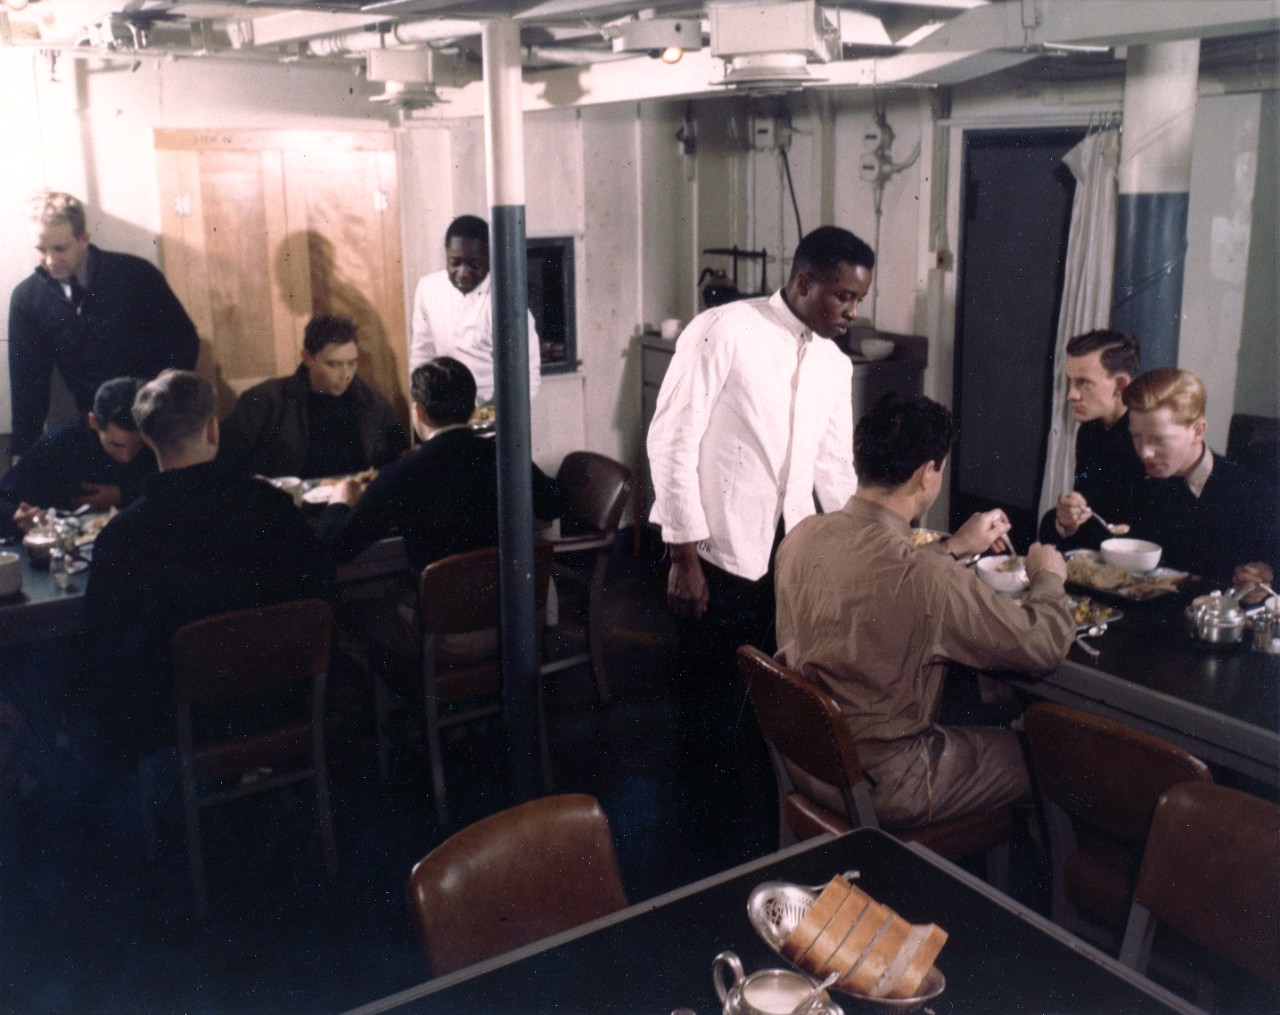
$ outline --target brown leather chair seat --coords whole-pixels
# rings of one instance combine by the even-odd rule
[[[1025,728],[1029,752],[1048,827],[1053,874],[1051,910],[1053,921],[1103,947],[1115,947],[1131,904],[1133,889],[1152,816],[1161,794],[1171,786],[1187,780],[1209,781],[1211,777],[1205,764],[1182,749],[1162,739],[1110,719],[1051,702],[1035,702],[1025,712]]]
[[[1150,828],[1120,954],[1121,961],[1145,974],[1156,924],[1165,924],[1192,941],[1272,985],[1280,986],[1280,837],[1280,806],[1228,787],[1197,781],[1173,785],[1159,799]]]
[[[477,660],[452,661],[440,654],[442,639],[498,628],[501,614],[498,548],[492,547],[457,554],[429,564],[420,576],[418,601],[419,651],[415,654],[400,654],[380,645],[372,646],[379,767],[385,779],[389,768],[388,723],[390,708],[388,686],[422,705],[437,822],[443,826],[449,822],[441,736],[443,729],[501,714],[502,660],[497,649]],[[544,616],[553,548],[547,540],[534,541],[535,608],[538,617]],[[550,785],[551,771],[542,710],[541,675],[537,694],[540,759],[544,785]]]
[[[199,813],[210,806],[307,780],[313,783],[316,822],[321,835],[328,873],[337,873],[338,862],[331,817],[324,734],[324,706],[332,623],[331,608],[321,600],[305,600],[217,615],[183,626],[172,639],[176,703],[176,733],[190,866],[198,918],[205,919],[208,911]],[[250,715],[261,701],[261,714],[274,716],[279,709],[279,693],[295,684],[309,684],[310,696],[290,721],[279,719],[268,728],[215,739],[200,736],[196,720],[203,708],[222,708],[232,703],[241,715]]]
[[[588,652],[554,660],[544,666],[544,673],[551,673],[590,662],[600,701],[607,702],[611,696],[604,664],[603,594],[607,568],[620,520],[632,488],[632,472],[622,464],[606,456],[594,452],[578,451],[565,456],[557,473],[557,481],[564,503],[559,536],[554,543],[555,562],[554,571],[557,579],[576,581],[586,586]],[[590,552],[590,566],[584,571],[572,562],[575,556]]]
[[[739,666],[771,755],[779,792],[780,843],[784,845],[826,833],[842,833],[857,827],[880,827],[853,740],[837,704],[824,690],[781,663],[756,649],[745,645],[738,650]],[[1003,890],[1008,884],[1009,841],[1013,826],[1012,808],[1004,807],[910,828],[884,828],[903,841],[919,842],[951,860],[987,852],[989,881]],[[845,803],[845,814],[837,814],[797,791],[785,765],[786,761],[840,790]]]
[[[538,799],[492,815],[457,832],[415,864],[408,882],[408,896],[429,971],[437,977],[622,909],[627,905],[609,823],[597,800],[584,794],[568,794]]]

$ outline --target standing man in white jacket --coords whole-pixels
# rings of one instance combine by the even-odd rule
[[[832,340],[850,329],[871,283],[875,255],[866,243],[847,230],[825,225],[805,236],[796,249],[789,280],[779,292],[714,308],[697,316],[682,333],[660,392],[647,443],[655,500],[650,519],[660,526],[671,557],[667,602],[679,618],[682,666],[675,691],[681,704],[685,749],[732,745],[741,713],[742,691],[737,691],[735,649],[743,643],[774,651],[773,555],[783,534],[815,511],[815,496],[824,511],[838,510],[856,490],[852,445],[851,361]],[[733,760],[722,752],[716,767],[732,768]]]
[[[494,375],[489,243],[489,227],[484,220],[472,215],[464,215],[455,219],[447,229],[445,238],[446,268],[422,277],[416,288],[411,324],[409,372],[439,356],[450,356],[465,364],[475,378],[477,386],[477,404],[491,403],[494,397]],[[534,318],[530,312],[528,321],[529,395],[532,402],[540,383],[540,346]]]

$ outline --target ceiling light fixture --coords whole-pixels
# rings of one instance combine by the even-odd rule
[[[606,24],[600,31],[610,40],[615,53],[645,53],[668,64],[678,63],[686,51],[696,51],[702,49],[702,33],[701,20],[694,18],[641,17]]]

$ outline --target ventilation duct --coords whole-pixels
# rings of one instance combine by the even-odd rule
[[[840,54],[839,28],[829,23],[814,0],[796,0],[792,2],[770,4],[716,5],[709,8],[712,55],[726,61],[724,77],[717,84],[749,88],[808,83],[824,80],[809,70],[810,62],[829,62]]]

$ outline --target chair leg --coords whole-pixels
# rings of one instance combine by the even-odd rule
[[[320,828],[327,872],[332,876],[338,872],[338,857],[333,825],[327,768],[322,705],[313,713],[312,732],[313,737],[311,762],[314,782],[316,820]]]
[[[390,747],[388,730],[390,710],[390,693],[380,671],[376,670],[372,673],[373,687],[375,735],[378,770],[381,781],[385,783],[390,779]]]
[[[1010,870],[1011,844],[1007,841],[989,847],[986,853],[987,881],[993,888],[1007,895],[1010,890]]]
[[[158,830],[154,812],[155,802],[155,784],[150,767],[144,764],[140,758],[136,770],[142,821],[144,850],[148,861],[154,863],[158,853]]]
[[[604,664],[604,641],[603,594],[605,579],[610,554],[608,549],[601,549],[596,552],[593,570],[588,589],[588,615],[587,628],[588,642],[593,674],[596,681],[598,696],[601,703],[607,703],[611,696]]]
[[[183,773],[183,802],[190,868],[193,886],[196,916],[199,921],[204,922],[208,916],[208,907],[200,829],[198,806],[195,797],[195,789],[193,780],[188,772]]]
[[[540,672],[537,677],[537,694],[539,757],[544,794],[550,795],[555,792],[545,713],[542,676]]]
[[[1151,911],[1135,901],[1131,907],[1128,922],[1124,931],[1118,961],[1139,973],[1146,975],[1150,958],[1156,923]]]
[[[425,713],[425,730],[437,821],[441,827],[447,826],[449,822],[443,766],[438,709],[437,703],[433,699],[426,702]]]

